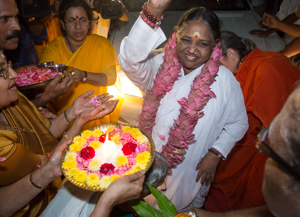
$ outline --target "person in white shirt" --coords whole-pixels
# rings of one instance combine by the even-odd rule
[[[202,207],[205,197],[214,178],[215,171],[220,160],[225,159],[235,143],[242,138],[248,128],[248,122],[240,85],[229,70],[219,64],[221,53],[219,40],[220,34],[220,27],[218,17],[212,12],[202,7],[194,8],[183,14],[179,21],[174,34],[167,44],[164,50],[154,50],[167,39],[159,25],[162,21],[162,14],[172,0],[149,0],[143,7],[143,11],[132,28],[128,36],[123,39],[120,49],[119,62],[122,68],[132,82],[144,92],[144,104],[139,119],[139,126],[152,135],[157,151],[165,155],[168,161],[169,169],[169,174],[165,180],[164,194],[173,202],[177,210],[184,210],[192,207],[192,202],[195,207]],[[156,200],[151,195],[143,199],[151,205],[156,207]]]

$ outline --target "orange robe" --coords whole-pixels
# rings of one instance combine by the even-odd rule
[[[300,69],[290,63],[288,58],[276,52],[263,52],[256,48],[247,56],[240,66],[236,76],[237,79],[240,83],[242,89],[248,117],[249,128],[242,140],[238,142],[227,157],[225,161],[221,161],[216,172],[215,178],[206,200],[205,208],[209,211],[216,212],[260,206],[265,204],[261,189],[263,178],[265,161],[268,157],[263,153],[258,153],[255,146],[255,142],[257,135],[263,127],[269,126],[274,117],[278,114],[290,93],[294,90],[295,82],[300,79]]]

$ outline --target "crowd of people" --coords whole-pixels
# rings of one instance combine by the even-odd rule
[[[174,33],[162,49],[156,48],[167,39],[160,26],[165,12],[172,0],[149,0],[144,5],[128,36],[121,41],[119,57],[115,52],[113,46],[105,37],[98,35],[96,26],[100,18],[98,1],[72,0],[52,1],[52,11],[58,15],[62,33],[44,46],[41,55],[31,55],[28,62],[14,54],[27,48],[19,41],[31,34],[45,38],[48,29],[39,23],[39,28],[30,28],[18,21],[20,17],[17,2],[13,0],[0,0],[0,155],[0,216],[93,216],[109,216],[115,206],[136,198],[142,199],[152,206],[158,208],[157,201],[143,185],[144,181],[159,189],[174,205],[179,212],[186,213],[193,211],[202,216],[297,216],[299,212],[300,196],[299,134],[300,88],[296,85],[300,77],[300,68],[291,63],[288,57],[279,52],[260,51],[253,41],[221,28],[219,19],[215,13],[203,7],[192,8],[183,14],[174,28]],[[81,190],[67,182],[63,182],[60,161],[63,151],[80,131],[105,123],[118,122],[120,103],[107,93],[107,86],[115,84],[120,67],[128,77],[145,95],[138,126],[152,136],[157,152],[154,163],[148,172],[142,171],[119,178],[101,195]],[[31,101],[16,89],[15,82],[17,74],[12,67],[35,65],[39,62],[52,62],[69,66],[69,70],[63,70],[47,85],[42,93]],[[281,21],[273,15],[265,14],[261,24],[297,37],[300,30],[299,26]],[[100,106],[94,107],[89,99],[96,95]],[[55,116],[44,109],[50,103],[54,108]],[[125,8],[121,19],[128,20],[128,12]],[[72,200],[76,195],[85,195],[84,199]],[[16,65],[9,65],[11,59]]]

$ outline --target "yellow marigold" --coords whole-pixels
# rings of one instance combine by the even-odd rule
[[[81,133],[81,137],[88,138],[92,135],[92,132],[90,130],[86,130]]]
[[[111,182],[112,182],[121,176],[118,176],[120,175],[115,174],[113,175],[111,175]]]
[[[99,129],[94,129],[96,130],[92,131],[92,135],[95,137],[100,137],[103,133],[103,131]]]
[[[74,152],[67,152],[66,156],[65,157],[65,161],[66,161],[71,159],[76,160],[77,154]]]
[[[138,135],[136,139],[137,141],[137,142],[141,144],[147,142],[148,142],[148,138],[144,135],[139,135],[139,137]]]
[[[107,130],[107,133],[109,133],[113,131],[116,127],[114,125],[110,125]]]
[[[135,137],[135,140],[138,136],[143,135],[138,128],[132,128],[131,131],[131,133],[134,139]]]
[[[120,156],[116,158],[116,164],[119,166],[123,166],[127,164],[128,163],[128,159],[124,156]]]
[[[137,163],[136,166],[137,166],[141,169],[140,170],[142,169],[145,170],[146,169],[148,164],[141,164]],[[140,171],[138,170],[134,172]]]
[[[88,168],[92,171],[99,171],[100,170],[101,162],[98,160],[93,160],[89,163]]]
[[[75,160],[71,159],[70,160],[64,161],[62,165],[62,168],[65,169],[71,169],[75,167],[76,167],[77,163]]]
[[[74,174],[74,179],[78,181],[79,182],[83,182],[87,180],[87,175],[86,171],[80,170],[79,169],[78,173]]]
[[[102,188],[106,188],[110,185],[111,181],[111,177],[109,176],[104,176],[100,179],[99,186]]]
[[[76,167],[74,168],[73,168],[68,171],[68,175],[72,176],[73,177],[79,172],[81,171]]]
[[[141,166],[137,164],[135,165],[131,168],[132,171],[137,172],[143,169],[144,169],[146,168],[142,168],[143,166],[141,168]]]
[[[95,141],[90,142],[89,145],[91,147],[95,149],[98,149],[100,147],[101,143],[100,142],[95,140]]]
[[[86,182],[89,187],[94,187],[99,185],[99,182],[100,180],[98,175],[92,173],[88,175],[87,180]]]
[[[73,152],[80,151],[82,149],[82,145],[77,143],[72,143],[69,148],[69,151]]]
[[[146,165],[151,159],[151,157],[150,153],[145,151],[146,152],[141,153],[137,155],[136,160],[137,164],[141,165],[144,164]]]
[[[110,140],[114,142],[116,144],[121,144],[119,143],[120,139],[120,133],[119,132],[117,133],[112,136],[111,136]]]
[[[131,127],[129,126],[124,126],[122,129],[124,132],[131,133]]]
[[[134,173],[134,171],[132,170],[130,170],[126,172],[125,171],[124,175],[130,175]]]
[[[79,144],[82,145],[86,144],[86,138],[84,138],[80,136],[77,136],[73,138],[73,143]]]

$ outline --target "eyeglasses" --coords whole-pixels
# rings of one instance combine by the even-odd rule
[[[73,19],[66,21],[65,24],[70,27],[73,27],[78,24],[76,23],[78,22],[80,26],[87,26],[89,25],[89,21],[85,19],[80,19],[78,20]]]
[[[267,127],[260,131],[258,135],[257,134],[258,139],[256,143],[257,149],[259,152],[263,152],[264,153],[273,160],[284,169],[292,175],[295,176],[293,177],[299,181],[300,181],[300,174],[296,168],[292,166],[291,166],[274,151],[265,141],[267,139],[268,135],[269,127]]]
[[[12,64],[11,61],[8,61],[7,65],[4,67],[0,69],[0,77],[2,77],[6,80],[8,78],[9,72],[9,66],[10,68]]]

